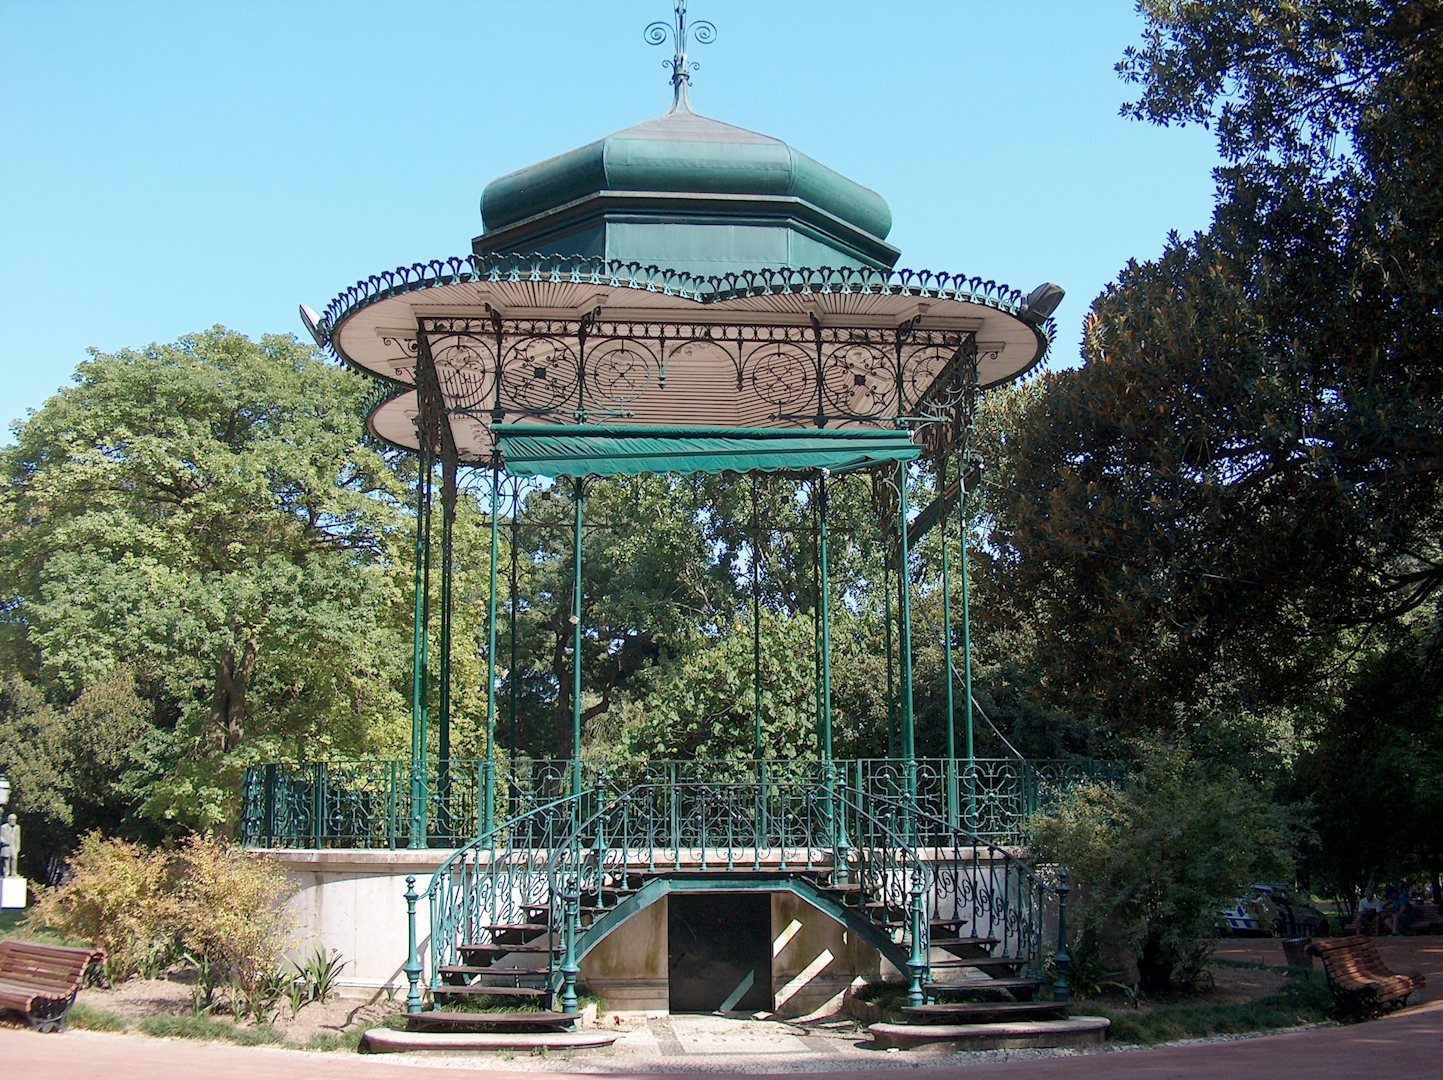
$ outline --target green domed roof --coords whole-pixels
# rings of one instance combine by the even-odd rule
[[[728,270],[757,265],[893,265],[897,252],[884,242],[891,225],[891,212],[881,196],[776,139],[702,116],[691,110],[684,89],[672,109],[662,116],[497,179],[487,186],[480,201],[485,234],[476,240],[476,251],[533,250],[637,260],[693,270]],[[670,223],[668,245],[642,235],[637,225]],[[715,230],[728,225],[765,229],[767,237],[736,231],[724,237]],[[711,226],[710,232],[677,236],[676,226]],[[563,232],[574,250],[556,242]]]
[[[663,116],[628,128],[588,145],[499,178],[486,187],[480,206],[487,231],[504,227],[596,192],[694,193],[796,196],[883,240],[891,229],[891,212],[882,196],[830,169],[777,139],[701,116],[682,103]]]

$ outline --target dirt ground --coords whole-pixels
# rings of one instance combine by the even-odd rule
[[[275,1009],[271,1025],[292,1044],[304,1044],[316,1035],[338,1035],[361,1031],[378,1025],[386,1018],[404,1010],[404,1001],[399,997],[390,1003],[383,994],[378,994],[368,999],[335,995],[325,1002],[309,1002],[293,1017],[289,1003],[283,1000]],[[192,1012],[192,986],[190,980],[179,977],[150,979],[133,979],[109,989],[86,988],[78,999],[84,1004],[122,1017],[133,1026],[145,1018],[155,1016],[189,1016]],[[232,1015],[224,998],[218,995],[218,1004],[211,1014],[214,1019],[230,1021]]]

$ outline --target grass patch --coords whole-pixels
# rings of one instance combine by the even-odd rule
[[[27,911],[14,909],[0,910],[0,937],[46,944],[66,946],[85,946],[89,943],[72,940],[49,928],[31,924]]]
[[[908,988],[905,984],[894,982],[873,982],[858,988],[854,995],[857,1000],[874,1004],[887,1010],[898,1010],[908,1005]]]
[[[300,1045],[300,1049],[321,1052],[361,1052],[361,1042],[365,1031],[357,1030],[352,1032],[332,1033],[318,1033],[311,1036],[307,1041]]]
[[[66,1026],[86,1030],[109,1032],[122,1032],[127,1030],[129,1026],[128,1020],[108,1010],[81,1002],[76,1002],[67,1013]]]
[[[243,1026],[211,1017],[190,1015],[186,1016],[150,1016],[141,1021],[137,1029],[147,1035],[162,1038],[180,1038],[213,1041],[226,1041],[246,1046],[282,1044],[285,1036],[269,1025]]]
[[[1321,1022],[1329,1018],[1333,1003],[1325,985],[1319,980],[1299,979],[1287,984],[1275,994],[1248,1002],[1228,1004],[1174,1002],[1133,1009],[1095,1001],[1077,1001],[1073,1011],[1079,1014],[1103,1016],[1111,1021],[1108,1037],[1110,1041],[1142,1045],[1292,1027]]]

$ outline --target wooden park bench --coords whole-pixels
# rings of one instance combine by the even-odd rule
[[[1351,1015],[1371,1016],[1391,1007],[1402,1007],[1410,995],[1424,987],[1426,981],[1422,975],[1402,975],[1394,973],[1384,965],[1373,940],[1362,935],[1325,941],[1313,941],[1307,950],[1322,959],[1329,987],[1340,1011]]]
[[[60,1031],[91,964],[104,962],[105,953],[98,949],[72,948],[12,940],[0,941],[0,1008],[21,1012],[32,1028],[42,1032]]]
[[[1400,922],[1400,931],[1405,934],[1428,934],[1443,931],[1443,917],[1440,913],[1439,905],[1431,903],[1414,904],[1411,915]]]

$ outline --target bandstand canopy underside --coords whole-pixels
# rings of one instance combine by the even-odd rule
[[[915,459],[921,452],[905,431],[833,431],[758,429],[718,429],[578,426],[561,429],[542,425],[501,425],[496,432],[508,473],[525,476],[599,476],[660,474],[782,472],[821,468],[839,474]]]
[[[1010,380],[1035,365],[1046,350],[1049,328],[1021,317],[1021,295],[990,282],[936,275],[863,270],[783,271],[700,279],[676,273],[577,260],[474,258],[411,268],[362,283],[330,305],[317,333],[343,360],[385,382],[368,422],[374,434],[399,448],[418,449],[418,414],[445,417],[443,434],[462,463],[520,466],[518,437],[496,439],[508,427],[598,427],[679,432],[702,439],[740,438],[745,446],[699,446],[693,462],[757,452],[759,432],[871,432],[888,436],[946,417],[967,392]],[[795,454],[778,443],[767,449],[757,469],[797,468]],[[677,447],[645,449],[627,438],[632,472],[645,460],[669,459]],[[856,447],[811,448],[845,462]],[[726,463],[714,471],[749,471]],[[608,448],[614,466],[623,459]]]

